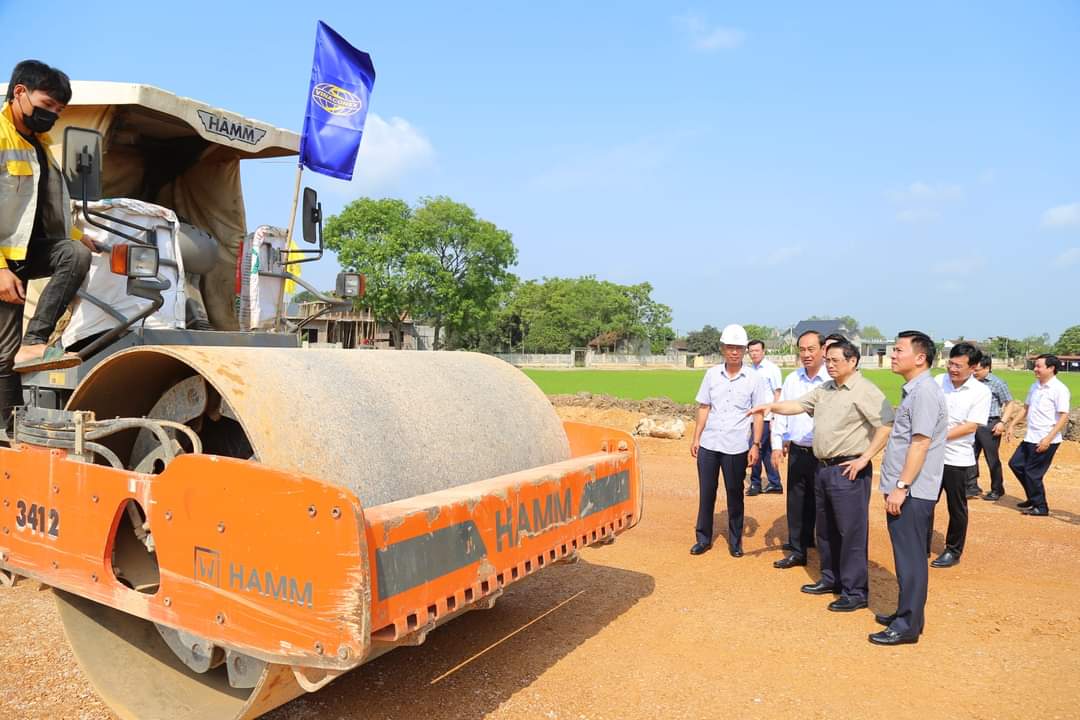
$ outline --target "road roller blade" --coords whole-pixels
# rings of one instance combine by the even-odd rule
[[[609,542],[641,518],[643,491],[636,448],[630,435],[615,430],[559,421],[547,400],[521,372],[493,358],[465,353],[376,353],[239,348],[143,347],[119,353],[93,368],[64,411],[26,411],[17,417],[11,448],[0,448],[4,517],[0,527],[0,570],[55,587],[64,629],[83,670],[109,706],[123,718],[254,718],[399,646],[422,644],[434,629],[469,610],[493,607],[506,586],[557,562],[573,562],[582,548]]]

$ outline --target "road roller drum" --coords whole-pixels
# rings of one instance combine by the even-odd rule
[[[641,518],[642,485],[633,438],[619,431],[560,421],[539,389],[519,371],[495,358],[468,353],[401,353],[238,347],[144,346],[113,354],[88,372],[63,411],[26,409],[17,419],[10,448],[0,448],[4,498],[33,507],[33,517],[5,515],[0,543],[0,569],[6,579],[24,575],[53,587],[68,640],[88,677],[112,709],[123,718],[254,718],[398,646],[422,644],[433,629],[469,610],[492,607],[506,586],[557,562],[576,559],[579,548],[609,541]]]

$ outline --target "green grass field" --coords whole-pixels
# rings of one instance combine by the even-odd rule
[[[692,404],[705,370],[550,370],[524,369],[525,373],[547,394],[573,394],[584,391],[635,400],[651,397],[667,397],[677,402]],[[898,404],[903,380],[889,370],[869,369],[864,371],[865,376],[879,386],[893,404]],[[1007,382],[1016,400],[1023,401],[1035,376],[1029,371],[1002,371],[995,373]],[[1072,408],[1080,407],[1080,373],[1063,373],[1058,376],[1070,388]]]

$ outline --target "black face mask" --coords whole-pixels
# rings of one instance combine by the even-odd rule
[[[32,102],[30,103],[32,110],[31,114],[23,113],[23,117],[24,123],[28,130],[34,133],[44,133],[49,131],[54,125],[59,116],[58,114],[42,107],[35,106]]]

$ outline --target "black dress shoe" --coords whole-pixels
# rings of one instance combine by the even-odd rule
[[[703,543],[696,543],[690,550],[690,555],[699,555],[704,553],[711,549],[711,544]]]
[[[790,543],[786,542],[782,545],[782,550],[789,552],[793,552],[794,548]]]
[[[1037,516],[1044,517],[1049,515],[1049,511],[1048,508],[1036,507],[1029,507],[1021,511],[1022,514],[1029,516]]]
[[[992,491],[983,495],[982,499],[988,501],[996,501],[1002,497],[1002,493],[999,493]]]
[[[929,564],[933,567],[938,568],[945,568],[957,565],[960,561],[960,556],[950,550],[946,550]]]
[[[764,494],[783,494],[783,489],[779,486],[768,486],[763,491]]]
[[[869,607],[866,600],[853,600],[843,597],[828,604],[828,610],[835,612],[849,612]]]
[[[892,622],[897,618],[895,614],[884,615],[880,614],[875,614],[874,618],[875,622],[886,627],[890,626]]]
[[[1021,508],[1019,509],[1024,509],[1032,507],[1032,502],[1029,500],[1023,500],[1025,501],[1018,502],[1016,507]]]
[[[815,595],[833,594],[840,595],[840,587],[825,584],[820,581],[818,582],[801,586],[800,590],[805,593]]]
[[[905,636],[888,628],[884,630],[869,635],[868,639],[873,644],[889,646],[905,644],[913,644],[918,642],[918,636]]]
[[[761,488],[752,486],[746,491],[746,496],[755,496],[761,494]]]
[[[732,557],[743,557],[744,553],[741,548],[735,548],[729,547],[729,552]]]
[[[791,554],[773,563],[773,567],[780,569],[786,569],[797,566],[806,566],[807,562],[806,558],[802,556]]]

